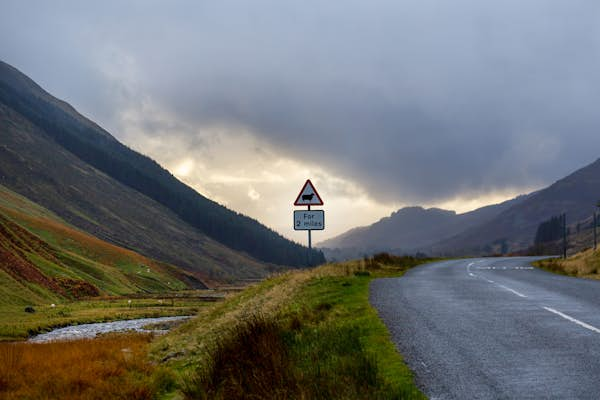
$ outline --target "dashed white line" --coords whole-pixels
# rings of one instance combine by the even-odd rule
[[[570,321],[587,329],[597,333],[600,333],[600,329],[581,321],[552,308],[543,306],[543,308],[548,311],[560,316],[565,319]]]
[[[543,306],[543,310],[544,309],[561,317],[582,327],[592,331],[600,334],[600,329],[596,327],[574,318],[570,316],[552,308]],[[516,295],[523,298],[527,298],[528,296],[504,285],[497,283],[491,280],[484,277],[480,277],[489,283],[494,284],[499,287],[506,290],[511,292]],[[469,276],[473,277],[477,277],[477,275],[473,274],[470,269],[475,263],[473,262],[467,265],[467,269]],[[506,270],[506,267],[477,267],[477,269],[500,269]],[[513,267],[513,269],[533,269],[533,267]],[[424,367],[426,365],[423,363]]]
[[[518,296],[525,298],[529,297],[528,296],[521,293],[506,286],[500,284],[496,284],[500,287],[517,295]]]

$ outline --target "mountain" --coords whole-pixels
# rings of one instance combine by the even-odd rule
[[[528,247],[532,244],[538,225],[559,214],[566,213],[568,225],[580,223],[587,225],[600,197],[600,158],[594,162],[576,171],[546,188],[534,193],[519,203],[503,211],[487,222],[464,230],[451,238],[441,241],[432,247],[436,253],[451,255],[462,254],[483,254],[497,252],[500,247],[504,247],[508,252],[517,251]]]
[[[102,295],[121,295],[139,292],[160,292],[203,286],[194,276],[168,264],[159,262],[103,241],[72,227],[51,212],[0,185],[0,305],[24,305]]]
[[[463,214],[457,214],[452,211],[414,207],[405,208],[369,226],[357,228],[318,244],[325,252],[328,258],[340,259],[360,256],[380,251],[389,251],[397,253],[411,253],[420,252],[440,256],[456,256],[502,254],[527,251],[533,243],[538,226],[554,216],[566,213],[568,226],[574,231],[570,236],[569,251],[577,251],[591,244],[591,216],[600,197],[600,158],[549,186],[528,195],[524,195],[500,204],[485,207]]]
[[[226,280],[261,277],[283,267],[307,265],[308,249],[287,239],[253,219],[230,210],[204,197],[178,180],[154,161],[123,145],[107,132],[75,111],[70,105],[51,96],[30,79],[8,64],[0,62],[0,184],[28,198],[53,212],[68,223],[99,238],[159,260],[184,268],[202,280]],[[324,262],[323,253],[313,250],[312,260]]]
[[[436,208],[425,209],[421,207],[406,207],[390,215],[369,226],[357,228],[351,230],[338,236],[319,243],[318,246],[324,249],[328,257],[339,258],[355,257],[380,251],[387,251],[397,253],[411,253],[420,252],[431,253],[434,245],[442,240],[452,237],[462,230],[484,223],[510,207],[524,200],[524,196],[499,204],[488,206],[466,213],[458,214],[453,211],[444,210]]]

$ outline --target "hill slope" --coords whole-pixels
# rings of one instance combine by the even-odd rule
[[[533,243],[536,231],[540,223],[562,213],[567,213],[568,225],[574,227],[578,225],[588,229],[595,206],[600,198],[600,158],[542,190],[499,204],[481,208],[474,211],[458,215],[451,211],[432,209],[426,210],[420,207],[405,208],[367,227],[356,228],[341,235],[318,244],[329,257],[344,258],[381,251],[404,252],[410,253],[421,251],[433,255],[456,256],[519,252],[529,248]],[[568,245],[577,251],[590,244],[590,239],[583,240],[575,235],[570,239],[578,242]],[[586,233],[586,237],[591,235],[591,231]]]
[[[586,220],[593,214],[594,208],[600,198],[600,159],[599,159],[549,186],[531,195],[519,203],[512,206],[485,223],[466,230],[447,240],[442,241],[434,246],[437,253],[450,254],[483,254],[497,251],[499,243],[504,242],[509,252],[526,248],[532,244],[537,227],[540,223],[564,212],[567,216],[568,224]]]
[[[294,266],[304,266],[308,260],[306,248],[290,241],[252,219],[234,212],[202,196],[178,180],[152,160],[122,145],[107,132],[77,113],[72,107],[52,97],[27,77],[7,64],[0,63],[0,183],[48,208],[70,223],[101,238],[185,268],[213,279],[229,279],[239,277],[261,277],[274,268],[264,263]],[[312,260],[323,261],[322,253],[315,252]]]
[[[369,254],[380,251],[389,251],[399,253],[413,253],[418,251],[431,253],[431,247],[441,240],[451,237],[464,230],[486,222],[513,205],[523,201],[525,197],[519,197],[512,200],[498,204],[481,208],[467,213],[457,214],[453,211],[449,211],[435,208],[425,209],[421,207],[406,207],[390,215],[369,226],[356,228],[336,237],[319,243],[319,247],[330,249],[339,249],[338,251],[326,250],[327,256],[337,254],[343,258],[347,255],[359,256],[363,254]]]
[[[0,185],[0,305],[14,304],[18,305],[54,301],[63,298],[71,299],[101,295],[118,295],[140,292],[157,292],[203,286],[195,277],[175,267],[149,259],[136,253],[99,240],[70,226],[52,213]]]

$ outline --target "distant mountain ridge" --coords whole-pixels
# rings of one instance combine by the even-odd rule
[[[126,147],[97,125],[79,114],[68,104],[52,97],[30,79],[8,64],[0,61],[0,183],[50,209],[71,223],[104,239],[203,274],[205,278],[216,279],[239,277],[257,277],[281,266],[305,266],[308,260],[308,249],[287,239],[253,219],[230,210],[202,196],[178,180],[154,161]],[[313,250],[312,259],[318,262],[325,261],[321,252]]]
[[[600,199],[600,158],[592,163],[579,169],[549,186],[530,195],[521,202],[506,209],[484,224],[472,227],[461,232],[449,239],[437,243],[433,248],[435,252],[448,255],[465,254],[484,254],[497,252],[501,246],[511,251],[517,251],[529,247],[533,242],[536,231],[539,224],[559,214],[566,213],[568,225],[588,220],[593,213],[597,203]]]
[[[452,256],[483,255],[523,251],[532,245],[537,228],[539,224],[559,214],[566,213],[569,226],[578,222],[587,226],[600,196],[600,158],[594,162],[574,172],[544,189],[498,204],[485,207],[463,214],[457,214],[452,211],[433,209],[426,210],[421,207],[407,207],[369,226],[354,229],[318,244],[325,252],[328,258],[347,258],[384,250],[399,253],[409,253],[422,252],[432,255]]]
[[[523,201],[525,197],[518,198],[494,205],[488,206],[469,212],[461,214],[452,211],[435,208],[427,209],[417,206],[403,208],[369,226],[353,229],[343,234],[317,244],[321,248],[328,249],[325,253],[335,258],[334,252],[330,249],[355,249],[346,253],[355,256],[361,253],[368,254],[379,251],[390,251],[396,253],[410,253],[423,252],[431,254],[433,246],[442,240],[452,237],[462,230],[470,228],[487,221],[518,202]]]

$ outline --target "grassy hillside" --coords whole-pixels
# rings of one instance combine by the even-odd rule
[[[102,241],[70,226],[47,210],[0,185],[0,306],[11,305],[42,304],[61,299],[74,299],[102,295],[118,295],[143,292],[159,292],[186,289],[196,278],[168,264],[158,262],[133,252]]]
[[[525,249],[532,244],[539,224],[555,216],[566,212],[569,225],[575,223],[589,220],[600,197],[600,158],[594,162],[578,170],[549,186],[530,195],[523,201],[502,212],[496,217],[486,223],[465,231],[450,239],[439,243],[434,248],[437,254],[446,254],[450,255],[463,254],[488,254],[500,252],[506,253],[500,249],[505,248],[507,252],[517,251]]]
[[[58,145],[37,128],[17,113],[0,104],[0,184],[24,196],[51,211],[70,224],[103,240],[185,269],[203,281],[263,277],[269,273],[269,266],[241,253],[236,252],[209,238],[185,223],[169,210],[145,196],[115,181],[105,174],[85,163]]]
[[[287,273],[271,278],[201,312],[198,317],[155,342],[152,351],[154,359],[162,362],[179,376],[177,391],[170,394],[169,398],[217,399],[238,398],[243,392],[244,398],[279,399],[321,398],[326,399],[420,399],[425,398],[414,385],[412,375],[389,339],[389,333],[368,301],[369,283],[374,277],[399,276],[407,269],[425,261],[407,257],[392,257],[385,255],[366,260],[326,265],[311,270]]]

